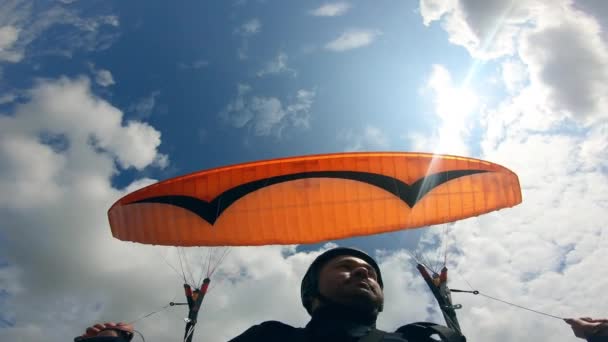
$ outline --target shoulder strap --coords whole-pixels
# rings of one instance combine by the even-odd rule
[[[466,342],[466,337],[454,330],[444,326],[428,322],[415,322],[417,323],[408,324],[401,327],[396,331],[402,334],[406,339],[414,341],[421,340],[428,340],[433,335],[439,335],[439,336],[443,342]]]
[[[370,332],[370,333],[362,337],[357,341],[359,342],[381,342],[386,332],[373,328]]]

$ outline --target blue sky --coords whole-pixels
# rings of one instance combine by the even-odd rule
[[[608,8],[602,1],[487,0],[355,1],[301,1],[255,0],[164,3],[156,1],[45,1],[5,0],[0,5],[0,244],[0,339],[65,341],[79,333],[87,324],[101,320],[132,320],[180,296],[181,282],[162,260],[177,256],[173,251],[125,243],[110,237],[106,213],[110,205],[128,192],[163,179],[218,166],[270,158],[347,151],[421,151],[471,156],[502,164],[519,174],[524,200],[520,206],[450,225],[336,242],[357,246],[377,255],[386,274],[387,294],[391,300],[378,324],[388,330],[411,321],[441,319],[425,286],[414,272],[409,254],[415,251],[440,260],[437,246],[447,241],[453,286],[467,288],[467,281],[492,295],[561,315],[604,315],[606,279],[602,260],[608,258],[606,232],[608,193],[608,48],[605,19]],[[226,340],[261,320],[279,318],[299,327],[307,321],[296,291],[306,266],[325,245],[235,248],[223,266],[225,271],[207,305],[212,316],[200,323],[198,335],[212,341]],[[458,297],[463,306],[461,322],[471,340],[516,341],[534,339],[571,341],[567,326],[478,298]],[[151,340],[169,339],[182,330],[181,313],[173,309],[137,323],[139,329]],[[40,283],[46,285],[45,294],[38,293]]]
[[[433,44],[438,40],[445,40],[445,34],[438,26],[426,27],[420,24],[415,6],[403,1],[382,9],[367,3],[352,6],[345,15],[337,17],[311,16],[314,4],[268,4],[253,2],[240,5],[224,2],[213,4],[189,3],[177,8],[169,4],[145,5],[141,3],[105,3],[96,7],[75,2],[65,6],[89,18],[114,12],[121,26],[102,25],[98,34],[114,41],[111,47],[98,51],[73,51],[71,58],[46,54],[4,67],[4,78],[10,91],[31,87],[37,78],[76,77],[102,70],[110,71],[115,83],[107,87],[92,84],[99,96],[124,111],[124,120],[143,119],[162,134],[163,142],[158,150],[170,156],[171,172],[147,169],[152,177],[165,177],[230,163],[292,155],[339,151],[348,148],[349,138],[337,139],[337,134],[349,131],[356,137],[369,125],[382,128],[387,147],[407,150],[410,146],[399,137],[411,131],[431,131],[434,122],[431,98],[420,94],[421,86],[430,75],[432,63],[450,66],[456,80],[463,79],[473,61],[461,47]],[[237,130],[222,121],[219,114],[236,98],[239,84],[250,85],[249,95],[279,99],[285,105],[291,102],[299,89],[314,93],[307,119],[308,127],[286,127],[279,139],[277,131],[258,136],[249,124]],[[332,51],[323,47],[347,31],[369,32],[374,39],[367,47],[343,51]],[[285,56],[286,70],[257,76],[280,55]],[[118,185],[128,184],[136,176],[120,173],[115,180]],[[243,24],[258,22],[257,32],[239,33]],[[71,28],[58,25],[51,30],[59,37],[66,36]],[[154,102],[149,110],[135,110],[136,105],[152,98]],[[241,60],[238,52],[245,46],[247,57]]]

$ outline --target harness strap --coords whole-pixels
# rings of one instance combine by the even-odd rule
[[[417,323],[408,324],[399,328],[396,332],[402,333],[405,338],[410,339],[414,341],[428,339],[433,335],[437,333],[443,342],[466,342],[466,337],[454,330],[444,326],[428,322],[415,322]]]
[[[366,335],[362,337],[357,341],[359,342],[381,342],[386,332],[379,330],[374,328]]]

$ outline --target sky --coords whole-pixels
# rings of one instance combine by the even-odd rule
[[[607,316],[608,209],[608,3],[600,0],[448,0],[306,1],[248,0],[160,2],[156,1],[39,1],[1,0],[0,5],[0,341],[68,341],[98,321],[133,321],[149,342],[181,339],[186,313],[183,307],[166,307],[168,302],[184,300],[175,249],[117,241],[111,235],[106,214],[112,203],[129,192],[163,179],[218,166],[279,157],[350,151],[415,151],[469,156],[501,164],[518,174],[524,200],[519,206],[441,226],[312,245],[231,248],[204,303],[194,340],[224,341],[265,320],[277,320],[303,327],[309,318],[299,301],[299,283],[311,260],[333,245],[353,245],[378,258],[385,282],[386,305],[377,326],[388,331],[414,321],[442,321],[430,292],[414,268],[413,253],[441,262],[444,245],[452,288],[468,289],[560,317]],[[453,294],[462,328],[470,341],[575,340],[566,323],[481,296]]]

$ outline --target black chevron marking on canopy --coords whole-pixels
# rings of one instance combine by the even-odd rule
[[[426,176],[409,185],[395,178],[380,174],[352,171],[316,171],[277,176],[258,180],[243,184],[227,190],[209,202],[191,196],[171,195],[152,197],[129,203],[129,204],[142,203],[159,203],[173,205],[191,211],[212,225],[222,213],[226,209],[236,201],[250,193],[268,186],[276,184],[300,179],[315,178],[335,178],[353,180],[370,184],[385,190],[399,198],[411,208],[430,191],[440,185],[454,179],[474,174],[488,172],[484,170],[456,170],[452,171],[446,171]]]

